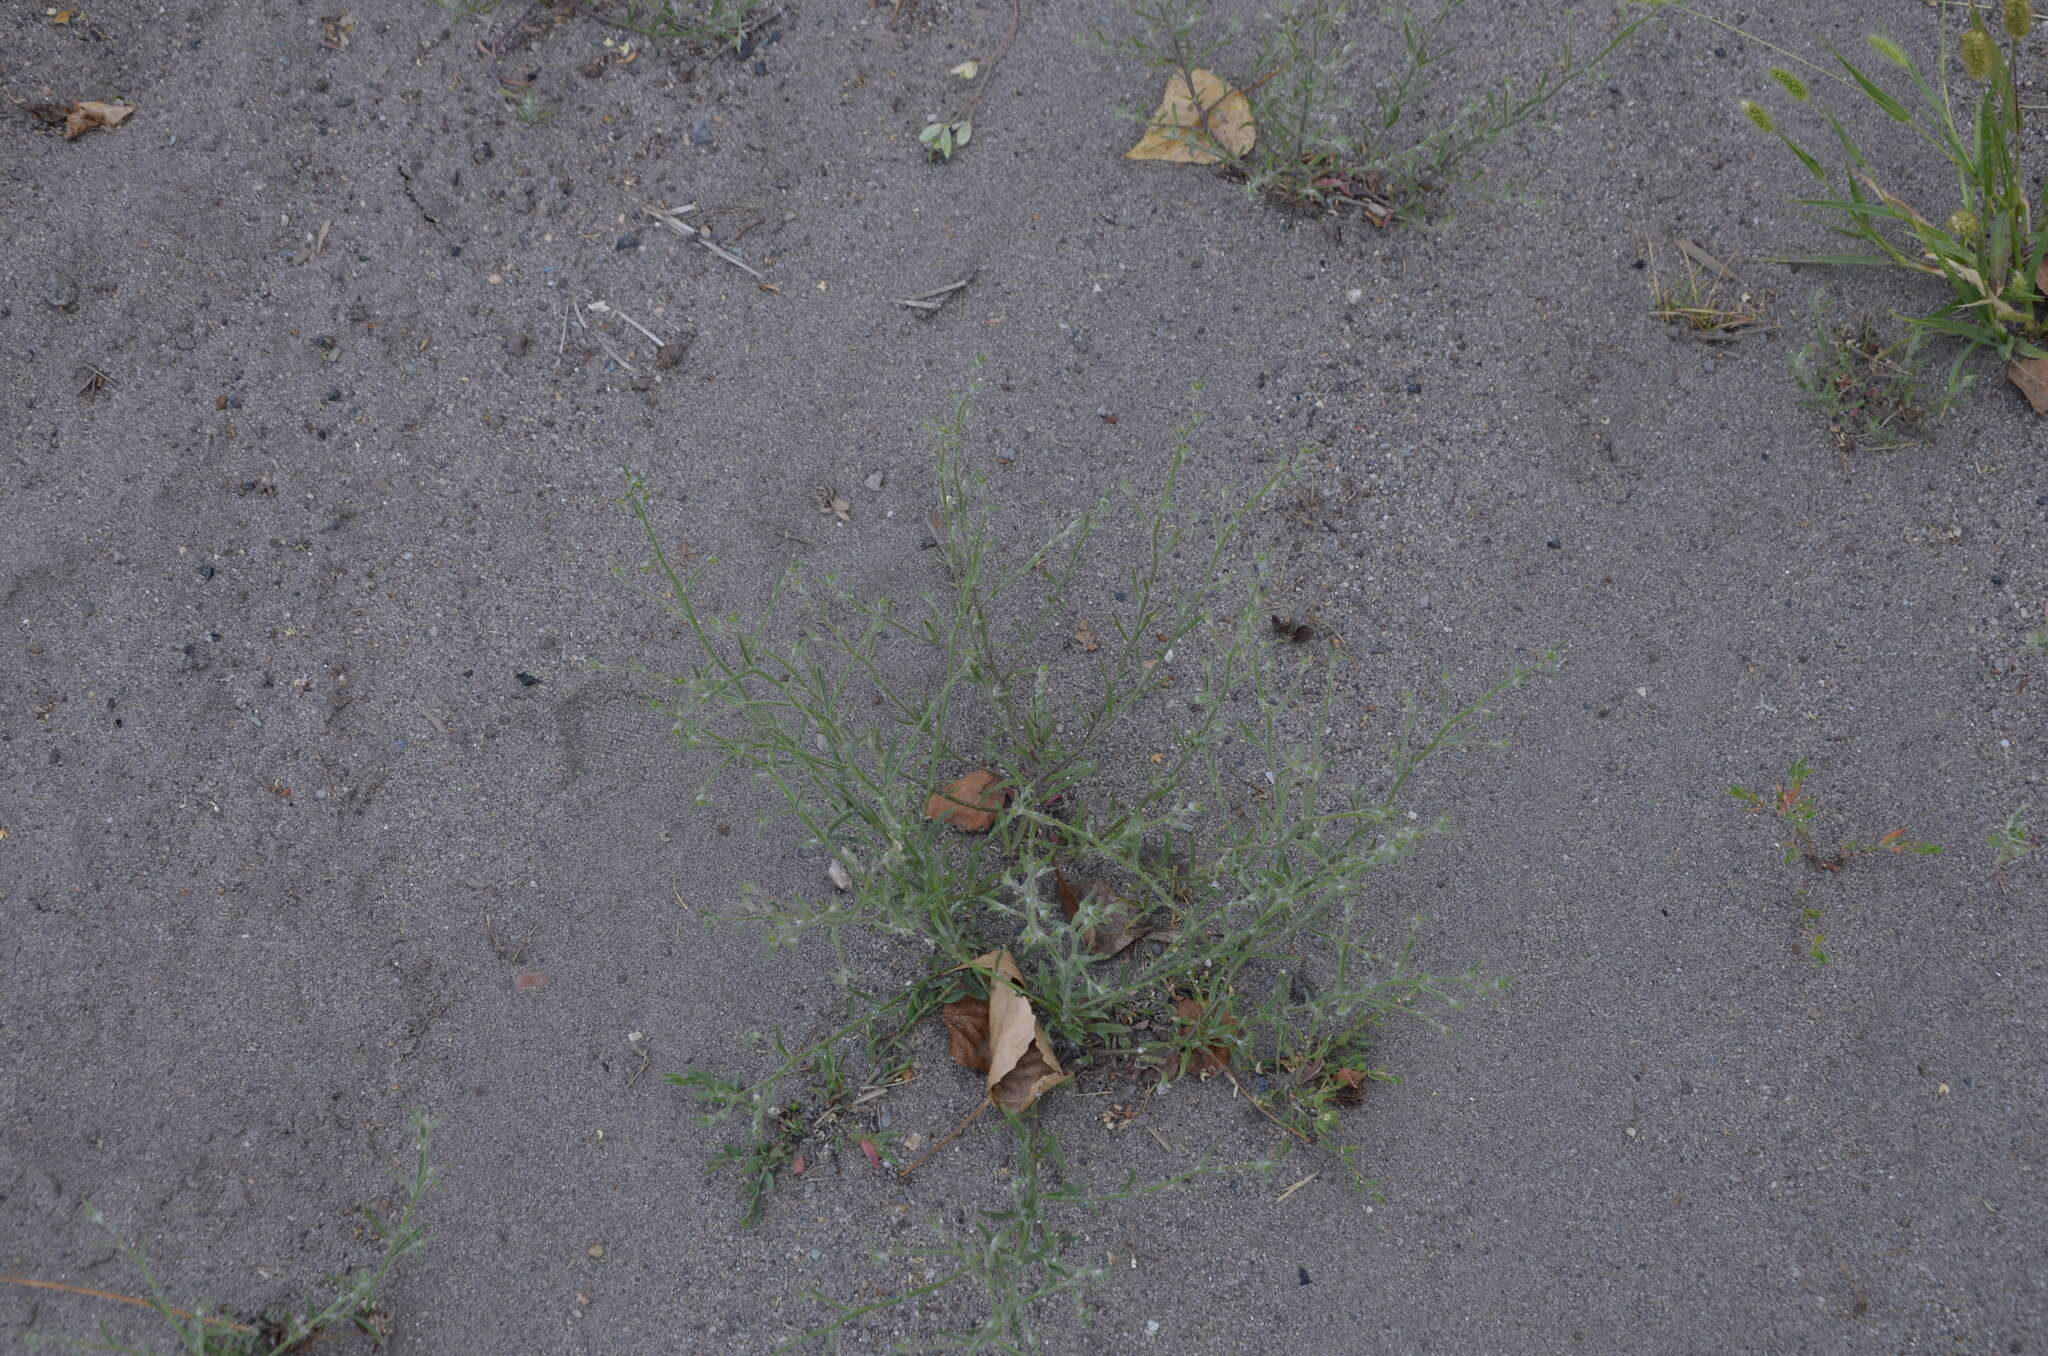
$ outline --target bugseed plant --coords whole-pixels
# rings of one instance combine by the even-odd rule
[[[1196,109],[1186,136],[1256,195],[1288,207],[1359,216],[1379,227],[1440,221],[1449,215],[1448,192],[1482,177],[1481,157],[1501,136],[1538,119],[1563,92],[1592,73],[1640,27],[1641,19],[1624,25],[1588,60],[1567,48],[1532,80],[1505,79],[1434,120],[1423,112],[1435,75],[1450,54],[1444,46],[1447,29],[1468,0],[1440,0],[1428,9],[1399,0],[1373,7],[1387,37],[1383,44],[1361,44],[1346,37],[1347,7],[1335,0],[1306,0],[1271,13],[1254,41],[1232,26],[1213,25],[1199,0],[1135,0],[1128,9],[1138,26],[1134,32],[1097,35],[1101,46],[1164,73],[1183,90],[1200,91],[1209,68],[1225,68],[1257,47],[1241,90],[1227,85]],[[1243,151],[1211,123],[1234,99],[1248,99],[1257,138]],[[1349,89],[1359,68],[1380,73],[1363,105]]]
[[[1878,63],[1868,70],[1832,48],[1833,70],[1677,0],[1635,0],[1639,4],[1685,14],[1732,32],[1785,58],[1790,65],[1771,67],[1770,76],[1795,106],[1819,118],[1840,148],[1834,166],[1781,126],[1776,114],[1759,99],[1742,100],[1741,112],[1757,129],[1779,141],[1825,189],[1821,196],[1796,200],[1862,248],[1844,252],[1783,256],[1781,262],[1898,268],[1944,281],[1950,302],[1910,321],[1917,326],[1965,341],[1947,383],[1953,390],[1963,361],[1979,349],[1989,349],[2008,363],[2007,373],[2041,412],[2048,412],[2048,368],[2032,369],[2027,364],[2048,359],[2048,328],[2048,220],[2036,223],[2029,176],[2023,163],[2024,113],[2014,73],[2034,20],[2030,0],[2006,0],[1993,7],[2000,32],[1994,34],[1978,4],[1968,4],[1969,22],[1957,39],[1939,27],[1937,61],[1931,78],[1901,45],[1878,32],[1866,38]],[[1884,174],[1823,96],[1826,87],[1858,95],[1890,120],[1908,128],[1955,173],[1956,196],[1940,206],[1909,203],[1896,189],[1896,176]],[[1912,87],[1903,97],[1880,80],[1886,67]]]
[[[750,1128],[726,1156],[744,1167],[750,1216],[800,1135],[785,1085],[808,1069],[863,1067],[864,1089],[886,1089],[913,1060],[907,1030],[942,1007],[1024,1000],[1059,1076],[1124,1077],[1135,1090],[1191,1074],[1235,1080],[1289,1143],[1334,1151],[1364,1180],[1357,1148],[1339,1143],[1339,1112],[1389,1075],[1374,1062],[1375,1032],[1390,1019],[1423,1019],[1503,986],[1475,969],[1438,975],[1419,963],[1413,933],[1364,893],[1368,876],[1407,857],[1447,824],[1406,809],[1405,792],[1418,767],[1477,741],[1499,698],[1555,665],[1554,654],[1519,665],[1472,701],[1446,703],[1432,719],[1413,698],[1384,765],[1372,768],[1342,747],[1341,649],[1275,636],[1256,566],[1232,555],[1245,524],[1289,473],[1284,467],[1233,508],[1183,502],[1198,420],[1181,428],[1161,489],[1122,535],[1128,565],[1117,616],[1077,616],[1077,595],[1097,532],[1124,513],[1107,497],[1032,551],[1006,553],[992,531],[989,486],[967,455],[968,397],[936,431],[938,588],[911,605],[791,574],[775,593],[803,615],[793,639],[768,610],[747,620],[705,607],[713,560],[683,574],[663,546],[659,507],[643,479],[630,475],[622,503],[641,523],[648,551],[644,566],[694,654],[683,672],[658,675],[657,709],[696,769],[713,765],[696,801],[708,805],[723,774],[746,774],[769,788],[776,812],[844,887],[786,900],[749,891],[739,911],[782,947],[816,939],[834,957],[845,1020],[754,1076],[699,1070],[674,1076],[716,1117],[745,1116]],[[918,973],[880,979],[859,973],[846,944],[855,932],[914,941],[927,960]],[[990,1074],[989,1103],[1018,1110]],[[928,686],[902,679],[916,653]]]
[[[108,1234],[115,1250],[135,1268],[146,1294],[133,1296],[17,1277],[0,1277],[0,1283],[77,1293],[151,1309],[168,1324],[185,1356],[293,1356],[323,1342],[361,1335],[380,1347],[389,1334],[388,1320],[376,1301],[393,1268],[425,1246],[426,1233],[419,1207],[439,1178],[431,1159],[431,1138],[436,1122],[420,1110],[411,1117],[414,1159],[403,1205],[389,1218],[366,1206],[359,1209],[384,1250],[373,1269],[327,1278],[335,1293],[325,1302],[309,1302],[296,1309],[268,1312],[246,1321],[231,1319],[204,1304],[190,1310],[172,1305],[141,1247],[117,1234],[96,1206],[87,1205],[88,1219]],[[140,1354],[144,1349],[122,1343],[103,1322],[97,1340],[31,1332],[21,1335],[31,1344]]]
[[[1801,403],[1826,417],[1829,436],[1841,454],[1898,450],[1928,436],[1932,425],[1950,410],[1974,379],[1951,369],[1946,387],[1929,378],[1924,350],[1929,332],[1909,326],[1904,334],[1886,336],[1868,315],[1850,323],[1832,321],[1816,306],[1813,338],[1790,359],[1794,379],[1806,396]]]

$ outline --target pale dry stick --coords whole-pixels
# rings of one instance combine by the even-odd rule
[[[973,279],[971,275],[954,283],[914,297],[893,299],[898,304],[925,311],[938,311],[953,293],[965,288]]]
[[[1320,1176],[1320,1172],[1310,1174],[1287,1188],[1274,1199],[1276,1204],[1284,1202],[1301,1189]]]
[[[600,314],[609,314],[614,315],[643,334],[659,348],[666,347],[666,343],[646,327],[622,311],[601,300],[589,304],[589,309]]]
[[[679,220],[681,215],[696,210],[696,204],[692,203],[678,208],[667,208],[654,205],[643,206],[643,212],[659,224],[667,227],[686,238],[698,235],[697,228]]]
[[[698,243],[718,257],[732,264],[757,279],[765,279],[764,275],[737,256],[707,239],[699,238]]]

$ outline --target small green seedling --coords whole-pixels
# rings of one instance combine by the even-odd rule
[[[2002,868],[2013,862],[2023,859],[2034,853],[2039,845],[2036,836],[2027,824],[2024,814],[2025,806],[2012,811],[2003,823],[1995,827],[1986,840],[1997,853],[1995,867]]]
[[[1831,959],[1824,948],[1826,934],[1818,928],[1824,916],[1820,909],[1812,907],[1802,908],[1802,920],[1806,927],[1806,949],[1809,957],[1817,967],[1827,965]]]
[[[931,159],[950,160],[956,150],[967,145],[972,138],[973,126],[971,120],[963,119],[952,121],[933,119],[921,130],[918,138]]]
[[[1755,811],[1769,811],[1785,825],[1790,837],[1784,859],[1788,863],[1804,859],[1814,869],[1837,874],[1851,861],[1880,852],[1938,855],[1944,850],[1937,844],[1909,840],[1905,828],[1893,829],[1871,845],[1846,839],[1830,852],[1821,851],[1811,831],[1819,812],[1819,803],[1806,794],[1806,783],[1812,772],[1804,758],[1792,762],[1785,781],[1774,786],[1768,794],[1738,785],[1730,785],[1728,793]]]
[[[548,101],[535,89],[522,90],[506,86],[501,91],[519,121],[529,126],[538,126],[551,120],[556,111],[556,106]]]

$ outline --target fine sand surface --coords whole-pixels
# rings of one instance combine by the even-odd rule
[[[747,59],[656,43],[622,62],[612,28],[540,7],[460,19],[427,2],[88,4],[71,24],[19,3],[0,27],[0,1272],[119,1292],[140,1287],[83,1207],[140,1242],[173,1297],[254,1313],[375,1260],[354,1207],[390,1198],[414,1106],[441,1116],[429,1244],[385,1289],[397,1353],[762,1351],[828,1316],[806,1290],[862,1302],[924,1277],[875,1249],[961,1235],[1007,1197],[1016,1141],[985,1123],[906,1182],[823,1148],[750,1230],[671,1071],[762,1072],[760,1035],[815,1036],[838,1010],[823,949],[771,953],[753,931],[712,921],[741,891],[821,895],[825,863],[788,824],[758,828],[746,787],[706,813],[688,805],[707,768],[670,742],[643,679],[590,661],[675,666],[684,652],[668,617],[636,593],[645,545],[615,500],[625,465],[649,476],[663,533],[703,560],[714,604],[747,613],[789,564],[905,599],[945,584],[923,537],[934,502],[929,422],[980,381],[967,448],[1021,545],[1118,487],[1154,488],[1188,410],[1202,408],[1186,511],[1212,515],[1306,446],[1300,479],[1252,520],[1230,563],[1267,556],[1279,606],[1339,635],[1343,758],[1369,782],[1399,693],[1445,676],[1466,693],[1554,645],[1566,667],[1507,702],[1495,732],[1513,743],[1432,764],[1412,800],[1457,828],[1372,885],[1389,938],[1417,913],[1427,963],[1512,975],[1508,997],[1385,1034],[1386,1085],[1346,1122],[1383,1201],[1317,1154],[1063,1221],[1102,1282],[1037,1314],[1047,1350],[1199,1352],[2034,1352],[2048,1323],[2046,854],[1995,873],[1985,834],[2022,803],[2048,823],[2048,660],[2021,642],[2048,623],[2048,482],[2041,425],[1991,370],[1928,446],[1845,460],[1787,375],[1816,291],[1850,314],[1938,303],[1901,280],[1750,261],[1830,245],[1792,206],[1805,174],[1735,111],[1776,56],[1699,23],[1654,27],[1491,156],[1495,187],[1433,233],[1287,217],[1205,169],[1123,160],[1159,77],[1079,40],[1122,11],[1077,0],[1031,0],[962,153],[927,165],[914,134],[1010,27],[1008,0],[792,3]],[[1220,1082],[1184,1081],[1112,1132],[1086,1079],[1042,1104],[1076,1181],[1108,1185],[1275,1153],[1280,1136]],[[1804,756],[1836,836],[1908,828],[1946,856],[1871,858],[1835,876],[1779,862],[1773,826],[1728,799]],[[1708,346],[1650,317],[1642,259],[1682,236],[1733,262],[1778,329]],[[1474,0],[1442,105],[1612,27],[1612,10]],[[1706,5],[1816,55],[1878,23],[1924,47],[1929,11],[1911,2]],[[150,1315],[86,1297],[0,1285],[0,1349],[29,1329],[174,1345]],[[926,1030],[916,1080],[877,1105],[896,1135],[943,1136],[980,1093]],[[962,1288],[863,1322],[820,1350],[882,1351],[977,1321],[984,1298]],[[1900,184],[1947,210],[1945,171],[1853,108]],[[67,142],[22,104],[128,99],[128,123]],[[640,215],[690,202],[778,292]],[[1078,600],[1105,619],[1137,543],[1110,531]],[[858,982],[886,989],[920,973],[914,948],[863,942]],[[522,124],[497,81],[533,71],[555,114]],[[568,301],[607,303],[670,342],[661,350],[615,315],[563,329]],[[892,303],[972,274],[934,317]],[[1806,955],[1806,907],[1823,911],[1829,965]]]

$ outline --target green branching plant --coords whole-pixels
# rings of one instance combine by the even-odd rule
[[[659,40],[679,41],[697,46],[738,51],[764,20],[760,10],[762,0],[566,0],[562,7],[582,14],[603,25]],[[458,17],[479,16],[495,10],[501,0],[434,0],[441,8]]]
[[[387,1217],[365,1205],[360,1211],[384,1248],[378,1264],[371,1270],[328,1278],[333,1297],[294,1309],[267,1313],[248,1321],[232,1320],[204,1304],[190,1310],[172,1305],[140,1246],[117,1234],[97,1208],[87,1205],[89,1221],[107,1232],[116,1250],[135,1268],[146,1294],[133,1296],[26,1278],[0,1277],[0,1283],[77,1293],[152,1309],[173,1329],[180,1351],[190,1356],[292,1356],[327,1340],[360,1335],[380,1344],[389,1336],[388,1319],[378,1306],[378,1297],[393,1268],[425,1246],[426,1233],[419,1206],[438,1179],[431,1158],[431,1136],[436,1123],[423,1112],[414,1112],[411,1123],[416,1154],[404,1201],[395,1216]],[[145,1349],[121,1343],[104,1323],[96,1340],[30,1332],[22,1335],[30,1343],[143,1355]]]
[[[737,51],[761,20],[758,11],[762,0],[660,0],[628,0],[619,8],[578,5],[617,26],[653,39],[676,40],[706,47],[721,47]]]
[[[950,1350],[1012,1352],[1040,1350],[1041,1344],[1032,1320],[1036,1307],[1059,1296],[1078,1298],[1105,1273],[1101,1265],[1069,1260],[1079,1237],[1050,1223],[1048,1214],[1084,1212],[1176,1189],[1202,1176],[1222,1171],[1265,1171],[1271,1164],[1204,1165],[1149,1184],[1128,1181],[1113,1191],[1094,1191],[1067,1182],[1069,1170],[1054,1136],[1037,1124],[1035,1115],[1003,1114],[1019,1145],[1011,1180],[1011,1203],[1005,1208],[984,1211],[972,1235],[921,1247],[877,1251],[871,1259],[878,1265],[910,1270],[903,1288],[864,1303],[848,1303],[811,1290],[806,1296],[834,1313],[831,1321],[782,1342],[776,1350],[788,1350],[841,1333],[872,1314],[919,1304],[959,1285],[977,1288],[984,1296],[988,1315],[974,1328],[945,1333],[938,1338]],[[943,1236],[944,1226],[935,1222],[931,1227]]]
[[[1592,73],[1640,26],[1641,19],[1624,25],[1588,60],[1566,47],[1553,64],[1531,81],[1504,80],[1438,119],[1422,112],[1437,68],[1446,61],[1445,30],[1468,0],[1438,0],[1429,10],[1398,0],[1375,8],[1386,24],[1389,52],[1345,38],[1346,7],[1337,0],[1306,0],[1279,10],[1256,41],[1257,54],[1246,67],[1241,58],[1253,46],[1234,30],[1214,31],[1199,0],[1135,0],[1129,7],[1138,31],[1099,37],[1105,46],[1198,90],[1195,71],[1234,68],[1256,72],[1241,88],[1250,101],[1257,138],[1249,151],[1236,152],[1211,130],[1211,119],[1232,91],[1201,108],[1187,139],[1207,151],[1252,193],[1288,207],[1358,215],[1378,226],[1437,222],[1448,216],[1447,191],[1480,179],[1482,154],[1505,134],[1537,119],[1563,92]],[[1360,68],[1385,72],[1362,105],[1348,89]]]
[[[1406,810],[1404,791],[1424,763],[1478,742],[1499,698],[1555,665],[1554,655],[1517,668],[1474,700],[1430,718],[1413,698],[1384,772],[1357,776],[1358,759],[1336,747],[1339,651],[1276,641],[1256,570],[1234,568],[1229,548],[1288,470],[1283,468],[1237,507],[1206,515],[1181,500],[1196,424],[1183,428],[1160,491],[1122,538],[1134,561],[1118,592],[1120,615],[1078,619],[1077,591],[1096,532],[1117,513],[1106,499],[1029,553],[1007,552],[994,535],[988,488],[964,449],[970,402],[964,397],[937,433],[939,561],[948,585],[911,606],[791,575],[774,592],[805,619],[795,640],[771,638],[772,605],[744,619],[707,608],[709,560],[685,576],[667,552],[646,483],[631,475],[622,502],[640,521],[650,554],[644,564],[695,653],[684,672],[659,675],[658,711],[682,745],[716,764],[696,803],[728,772],[753,778],[845,888],[784,900],[749,891],[740,912],[782,947],[816,937],[832,955],[846,1020],[746,1082],[703,1070],[676,1076],[714,1117],[741,1115],[750,1126],[733,1155],[748,1172],[748,1205],[794,1152],[783,1085],[836,1048],[864,1049],[869,1087],[885,1086],[907,1061],[902,1032],[953,997],[986,995],[986,977],[962,967],[999,947],[1013,955],[1031,1005],[1067,1072],[1159,1078],[1256,1072],[1267,1092],[1245,1092],[1297,1142],[1321,1143],[1365,1083],[1386,1077],[1370,1061],[1377,1028],[1497,992],[1502,984],[1473,970],[1444,977],[1421,967],[1411,940],[1384,954],[1365,935],[1390,923],[1361,896],[1368,875],[1403,859],[1447,824]],[[859,989],[847,941],[855,932],[914,941],[928,958],[923,974],[873,993]],[[985,832],[965,833],[932,815],[932,792],[985,768],[1002,789]],[[911,666],[935,676],[920,686],[900,676]]]
[[[1974,379],[1951,368],[1946,385],[1929,378],[1924,350],[1928,332],[1912,327],[1900,336],[1886,337],[1869,316],[1847,325],[1816,318],[1813,339],[1790,359],[1794,379],[1806,395],[1802,403],[1827,418],[1829,436],[1841,454],[1899,450],[1926,436],[1931,426],[1949,411]]]
[[[1957,187],[1953,202],[1923,211],[1895,192],[1896,179],[1881,172],[1815,84],[1787,65],[1769,71],[1787,97],[1820,117],[1840,148],[1841,164],[1832,168],[1780,126],[1774,114],[1758,100],[1743,100],[1742,112],[1758,129],[1778,139],[1826,190],[1822,196],[1797,200],[1862,248],[1846,252],[1789,256],[1780,261],[1899,268],[1945,281],[1952,299],[1935,311],[1908,319],[1915,325],[1965,341],[1954,369],[1978,349],[1991,349],[2007,362],[2048,359],[2048,219],[2035,222],[2031,180],[2022,161],[2024,118],[2014,73],[2034,18],[2030,0],[2006,0],[1993,6],[2001,34],[1994,35],[1977,3],[1969,3],[1969,24],[1953,43],[1946,28],[1939,29],[1939,51],[1932,79],[1899,44],[1875,32],[1866,39],[1880,61],[1902,73],[1913,90],[1903,98],[1841,52],[1829,49],[1836,68],[1822,66],[1678,0],[1636,0],[1643,5],[1685,13],[1774,51],[1818,80],[1865,99],[1887,118],[1908,128],[1953,170]],[[1958,66],[1965,82],[1959,88],[1952,71]]]
[[[1769,813],[1779,820],[1787,832],[1784,860],[1788,863],[1802,860],[1815,870],[1837,874],[1852,861],[1881,852],[1938,855],[1945,849],[1934,843],[1910,840],[1904,828],[1893,829],[1872,844],[1850,839],[1841,841],[1833,850],[1822,850],[1812,832],[1820,811],[1819,802],[1805,791],[1812,770],[1803,758],[1791,763],[1785,781],[1775,784],[1768,793],[1731,784],[1727,793],[1755,812]]]

